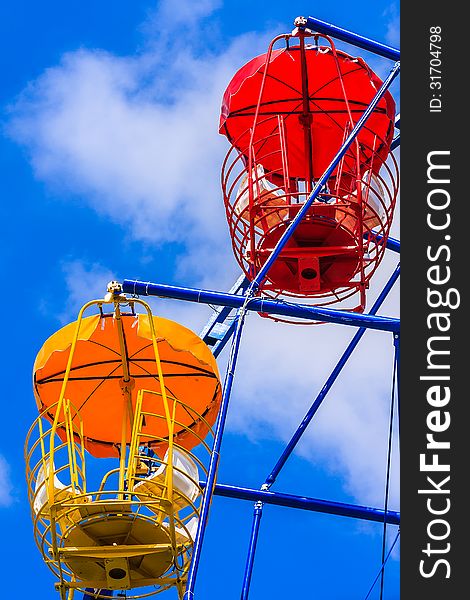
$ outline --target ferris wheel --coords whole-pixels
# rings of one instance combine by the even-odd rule
[[[393,151],[399,146],[399,115],[390,88],[399,73],[399,50],[314,18],[297,17],[293,32],[276,36],[265,52],[240,68],[228,84],[222,100],[219,129],[230,145],[222,167],[222,191],[233,252],[242,273],[228,293],[131,280],[109,283],[104,299],[88,301],[74,321],[50,336],[35,359],[33,386],[39,414],[26,439],[27,481],[36,542],[46,564],[56,576],[60,599],[113,597],[142,598],[174,589],[180,600],[198,599],[196,584],[212,497],[216,495],[253,501],[254,511],[240,598],[248,600],[264,506],[275,505],[375,522],[383,526],[381,554],[376,576],[366,597],[375,589],[383,599],[385,569],[399,537],[400,513],[389,509],[391,449],[395,417],[399,410],[399,319],[378,314],[399,276],[399,263],[370,309],[366,310],[368,289],[385,253],[399,253],[400,242],[390,236],[399,190],[399,167]],[[220,452],[247,313],[297,326],[327,323],[354,328],[356,332],[259,490],[217,482]],[[277,492],[271,488],[360,341],[369,328],[392,337],[394,350],[387,449],[385,502],[383,507],[369,507]],[[214,312],[199,336],[172,320],[155,316],[144,296],[155,296],[211,305]],[[336,39],[391,61],[390,73],[382,80],[363,59],[336,48]],[[221,378],[216,358],[230,344],[226,375]]]

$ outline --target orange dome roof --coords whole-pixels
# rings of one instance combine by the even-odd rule
[[[118,455],[123,417],[126,407],[121,386],[124,374],[116,319],[109,315],[96,315],[82,319],[79,334],[64,395],[74,406],[82,420],[86,447],[93,456],[109,457]],[[221,398],[221,389],[216,361],[208,346],[193,332],[180,324],[160,317],[152,317],[155,328],[166,393],[171,403],[174,397],[179,401],[176,405],[174,433],[177,442],[188,449],[200,443],[216,420]],[[157,449],[166,443],[160,439],[168,437],[168,427],[165,418],[149,320],[146,314],[130,315],[122,314],[122,320],[126,357],[132,384],[131,403],[134,408],[139,389],[155,392],[144,395],[143,410],[160,415],[164,418],[148,418],[142,429],[141,442],[150,444]],[[33,371],[34,391],[38,407],[52,422],[55,414],[54,404],[58,401],[77,323],[73,322],[54,333],[45,343],[37,355]],[[127,427],[129,443],[131,428]],[[66,434],[58,430],[60,438]]]

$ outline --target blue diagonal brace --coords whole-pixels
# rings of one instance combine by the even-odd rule
[[[235,310],[231,307],[226,306],[214,308],[213,312],[211,316],[201,332],[200,336],[207,345],[212,348],[213,354],[217,357],[225,346],[235,329],[236,322],[235,315]],[[233,294],[243,294],[247,288],[249,283],[247,279],[243,273],[231,288],[228,293]]]

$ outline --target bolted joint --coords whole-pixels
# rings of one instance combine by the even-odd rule
[[[305,27],[307,24],[307,18],[303,16],[297,16],[294,21],[294,25],[297,27]]]
[[[301,126],[305,128],[310,128],[313,120],[313,118],[312,114],[308,113],[309,114],[302,114],[298,115],[298,120]]]
[[[127,380],[127,381],[123,378],[120,379],[119,384],[121,388],[123,394],[131,394],[135,386],[135,379],[131,377]]]
[[[107,292],[113,293],[116,294],[120,294],[122,291],[122,285],[120,282],[116,281],[112,280],[114,281],[110,281],[107,285]]]
[[[120,282],[112,280],[107,285],[107,293],[104,298],[104,302],[109,303],[120,301],[126,301],[126,296],[122,292],[122,285]]]

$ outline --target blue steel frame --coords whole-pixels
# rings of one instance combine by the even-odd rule
[[[356,136],[399,72],[399,50],[312,17],[298,17],[294,22],[297,27],[326,34],[383,57],[396,61],[380,89],[323,175],[318,181],[304,205],[279,241],[260,271],[250,284],[242,275],[228,293],[180,287],[125,279],[122,284],[122,291],[129,294],[164,297],[218,306],[201,333],[201,337],[211,346],[216,357],[233,335],[223,389],[221,406],[215,429],[213,447],[206,481],[201,483],[204,488],[199,524],[197,530],[184,600],[194,600],[197,573],[212,495],[255,501],[252,528],[241,597],[244,600],[248,598],[260,523],[264,504],[272,504],[379,522],[399,526],[401,516],[396,512],[275,492],[270,489],[309,424],[367,329],[391,332],[394,338],[396,363],[399,367],[399,319],[378,316],[378,311],[399,276],[400,269],[398,265],[368,314],[359,314],[268,299],[254,296],[280,252]],[[221,445],[246,313],[248,311],[335,323],[357,327],[357,331],[260,489],[256,490],[215,483]],[[400,242],[390,237],[385,244],[388,250],[400,252]],[[399,133],[393,140],[392,150],[400,145]],[[399,371],[397,367],[397,403],[399,412]],[[400,119],[398,115],[395,124],[400,129]]]
[[[367,314],[359,314],[335,309],[323,308],[307,305],[291,303],[279,300],[273,300],[265,298],[219,292],[154,283],[125,279],[122,284],[122,288],[125,293],[136,295],[153,296],[183,300],[199,303],[229,307],[238,309],[243,307],[247,297],[251,299],[245,310],[274,315],[292,317],[310,321],[314,320],[358,327],[364,327],[372,329],[393,332],[399,332],[399,319]]]
[[[213,315],[210,318],[201,332],[200,336],[207,345],[212,348],[213,355],[217,357],[223,349],[235,330],[236,322],[236,317],[232,315],[233,310],[230,306],[225,306],[219,310],[214,309]],[[232,294],[244,293],[249,285],[249,280],[242,274],[229,291]]]

